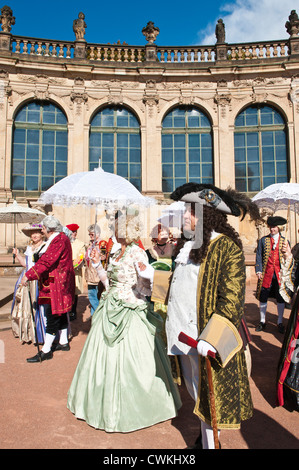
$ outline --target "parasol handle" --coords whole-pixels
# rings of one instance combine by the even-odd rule
[[[290,216],[290,198],[288,204],[287,217],[287,221],[286,225],[285,234],[286,240],[288,237],[289,222]]]

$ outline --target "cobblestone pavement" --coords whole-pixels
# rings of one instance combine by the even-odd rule
[[[13,336],[8,322],[0,324],[0,387],[1,399],[0,428],[0,449],[166,449],[183,449],[193,444],[199,430],[198,418],[192,413],[193,403],[186,391],[184,385],[180,387],[183,405],[177,418],[142,430],[126,434],[106,432],[94,429],[82,421],[76,419],[66,407],[67,392],[84,343],[90,327],[88,300],[84,294],[79,298],[78,319],[72,322],[73,337],[70,352],[57,351],[53,359],[39,364],[28,364],[25,359],[36,353],[36,346],[21,343]],[[276,369],[283,337],[277,330],[276,323],[277,318],[275,303],[269,303],[268,322],[266,331],[258,333],[254,331],[259,318],[257,304],[252,288],[248,287],[246,297],[246,316],[252,337],[251,347],[252,367],[250,382],[254,406],[254,416],[242,424],[241,430],[222,430],[220,438],[222,449],[298,449],[299,428],[298,423],[298,413],[275,406]],[[291,311],[285,310],[285,325]]]

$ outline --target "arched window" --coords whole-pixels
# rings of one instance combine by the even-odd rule
[[[140,127],[137,118],[129,111],[123,107],[106,107],[97,113],[91,121],[90,132],[89,155],[89,170],[99,167],[99,160],[103,170],[112,173],[117,174],[127,179],[139,190],[141,190],[141,150]]]
[[[15,118],[13,132],[12,157],[12,180],[11,184],[13,192],[17,194],[21,194],[39,193],[46,190],[61,179],[67,175],[67,164],[68,142],[67,120],[65,115],[59,108],[52,104],[47,102],[32,102],[25,105],[17,114]]]
[[[206,183],[213,183],[213,155],[211,125],[207,116],[197,108],[193,107],[177,107],[167,114],[162,123],[162,191],[169,194],[179,186],[187,182]]]
[[[235,123],[234,143],[235,153],[235,181],[236,189],[243,192],[257,192],[272,184],[288,181],[287,148],[287,143],[286,126],[283,118],[279,112],[268,105],[260,104],[259,105],[248,107],[237,116]]]

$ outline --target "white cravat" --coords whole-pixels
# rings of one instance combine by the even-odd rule
[[[279,240],[280,234],[281,233],[276,233],[278,234],[272,235],[270,236],[272,237],[274,241],[273,247],[274,251],[276,247]]]
[[[197,286],[200,264],[193,263],[189,258],[189,254],[195,241],[187,241],[183,247],[175,260],[176,266],[172,279],[168,303],[166,325],[167,342],[169,355],[192,354],[198,354],[197,350],[179,341],[178,336],[181,331],[195,339],[198,337],[197,316]],[[220,234],[212,231],[211,240]]]

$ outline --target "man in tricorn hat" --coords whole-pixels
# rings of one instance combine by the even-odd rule
[[[283,262],[285,249],[286,249],[285,243],[288,243],[285,238],[280,234],[281,227],[288,223],[286,219],[280,216],[271,216],[267,218],[267,223],[270,233],[259,240],[256,255],[256,264],[255,269],[258,280],[256,296],[260,303],[260,322],[256,328],[256,331],[261,331],[266,329],[266,311],[268,298],[275,298],[277,302],[277,309],[278,315],[277,324],[279,333],[284,333],[283,318],[285,302],[279,291],[281,282],[280,276],[281,268]]]
[[[251,417],[253,408],[243,343],[240,332],[244,312],[245,290],[245,261],[240,238],[233,228],[227,223],[227,214],[244,217],[247,212],[254,218],[259,218],[258,208],[249,198],[231,189],[224,191],[212,185],[191,183],[191,181],[176,189],[171,196],[172,200],[185,202],[186,210],[184,217],[184,232],[177,245],[178,251],[175,261],[175,267],[168,294],[168,307],[166,325],[168,355],[178,355],[184,381],[188,391],[195,402],[194,412],[200,419],[201,432],[193,448],[214,448],[214,438],[209,398],[208,380],[204,357],[211,351],[217,355],[211,361],[218,431],[224,428],[239,428],[242,421]],[[152,271],[151,267],[135,266],[143,275],[152,281],[152,300],[163,300],[163,277],[167,276],[167,272]],[[177,339],[181,331],[198,340],[197,349],[188,347]]]

